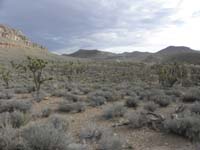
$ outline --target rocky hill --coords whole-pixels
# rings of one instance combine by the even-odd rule
[[[31,48],[47,50],[46,48],[38,44],[32,42],[19,30],[17,30],[5,25],[1,25],[0,23],[0,48]]]
[[[21,60],[23,59],[27,56],[33,56],[46,59],[55,60],[64,60],[68,59],[68,58],[53,54],[49,52],[47,48],[45,48],[45,47],[33,42],[26,37],[21,31],[17,30],[5,25],[0,25],[0,63],[9,62],[7,61],[14,60]]]

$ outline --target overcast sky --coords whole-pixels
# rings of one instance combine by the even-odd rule
[[[127,51],[157,51],[169,45],[181,45],[188,46],[194,49],[200,49],[200,0],[0,0],[0,23],[22,30],[30,39],[47,47],[52,51],[59,53],[69,53],[79,49],[97,49],[115,52],[117,53]]]

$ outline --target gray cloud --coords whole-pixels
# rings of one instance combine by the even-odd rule
[[[2,8],[5,0],[0,0],[0,10]]]
[[[48,47],[52,50],[64,49],[68,52],[79,48],[108,48],[117,46],[138,45],[144,40],[146,35],[151,31],[159,29],[161,27],[177,23],[179,22],[170,18],[174,11],[172,8],[164,8],[161,4],[151,0],[130,1],[118,0],[66,0],[59,0],[55,1],[51,0],[19,0],[21,1],[6,0],[2,8],[1,7],[0,19],[3,23],[8,24],[25,32],[31,39]],[[0,0],[0,6],[3,2]]]

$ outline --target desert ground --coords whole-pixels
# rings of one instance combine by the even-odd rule
[[[81,60],[63,62],[46,60],[33,57],[29,57],[22,62],[11,62],[6,64],[2,64],[1,69],[0,111],[0,146],[2,150],[28,150],[102,150],[124,150],[128,149],[139,150],[199,150],[199,143],[200,133],[199,127],[200,123],[199,115],[200,111],[200,92],[198,84],[199,82],[199,69],[198,65],[190,65],[173,63],[163,64],[151,64],[127,62],[119,62],[79,61]]]

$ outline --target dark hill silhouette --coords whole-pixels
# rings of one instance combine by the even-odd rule
[[[87,50],[81,49],[76,52],[65,56],[69,56],[77,58],[84,58],[96,60],[104,60],[102,61],[108,60],[112,61],[116,60],[123,61],[144,62],[149,63],[156,63],[170,61],[176,61],[192,63],[194,60],[194,64],[198,60],[200,53],[199,51],[191,49],[191,48],[183,46],[169,46],[155,53],[143,52],[134,51],[132,52],[126,52],[119,54],[111,53],[98,50]]]

